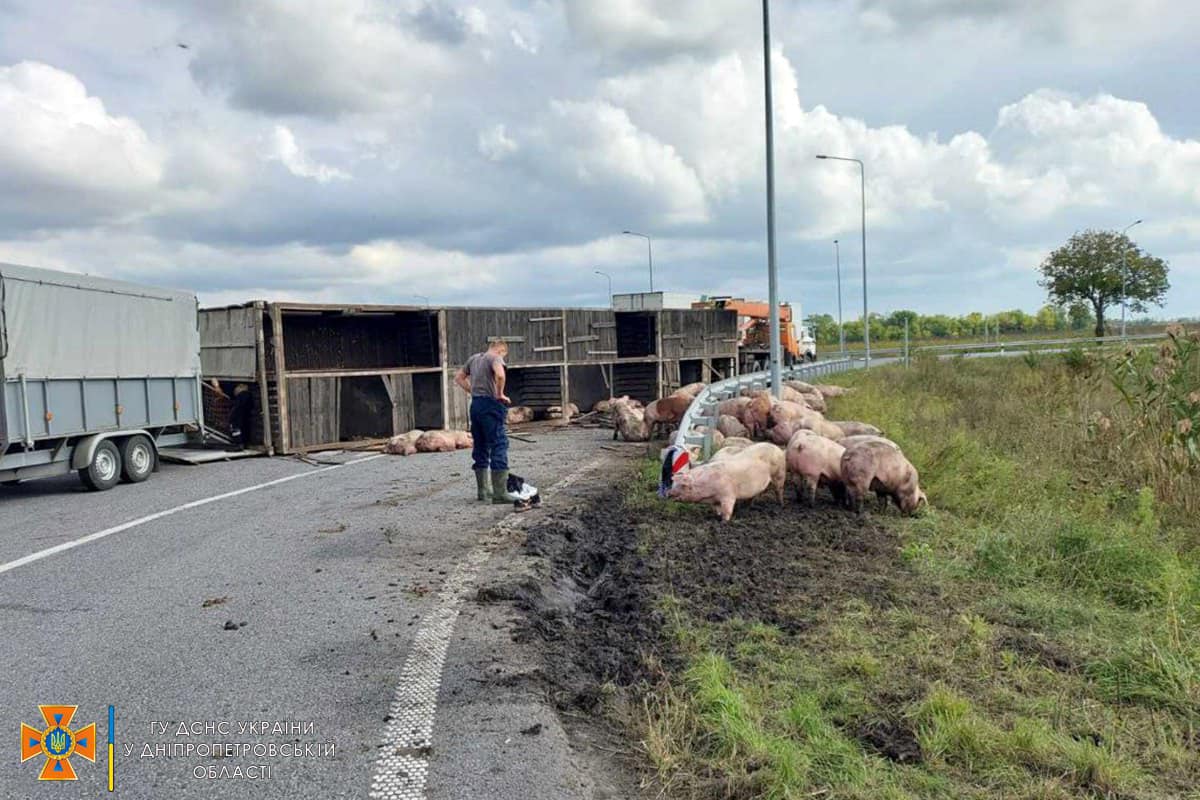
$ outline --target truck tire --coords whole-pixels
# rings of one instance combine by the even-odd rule
[[[121,456],[122,460],[121,479],[129,483],[138,483],[146,480],[154,470],[156,465],[156,452],[149,438],[143,435],[134,435],[125,440],[121,446]]]
[[[116,485],[121,478],[122,462],[120,451],[112,441],[104,440],[97,445],[90,464],[86,467],[79,470],[80,479],[88,489],[94,491],[105,491]]]

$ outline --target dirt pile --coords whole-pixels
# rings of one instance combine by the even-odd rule
[[[553,515],[528,530],[526,551],[545,558],[550,573],[541,580],[527,578],[512,584],[481,588],[479,601],[510,600],[525,613],[525,622],[514,634],[519,641],[539,640],[548,664],[547,677],[559,708],[594,709],[600,698],[601,685],[609,683],[625,687],[647,678],[648,655],[660,649],[661,618],[654,606],[656,586],[652,565],[639,553],[637,529],[615,491],[578,513]]]

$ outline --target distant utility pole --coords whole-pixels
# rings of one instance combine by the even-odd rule
[[[865,214],[866,207],[865,198],[865,165],[863,161],[857,158],[833,156],[821,154],[816,156],[817,159],[846,161],[857,163],[860,169],[861,206],[862,262],[863,296],[863,322],[865,354],[865,367],[870,368],[870,344],[867,275]]]
[[[644,238],[647,242],[649,273],[649,291],[654,292],[653,279],[653,269],[652,246],[652,241],[649,235],[629,230],[624,230],[622,234]]]
[[[611,305],[613,296],[612,289],[612,279],[610,275],[606,272],[598,270],[594,270],[595,274],[605,277],[607,280],[609,300]]]
[[[835,264],[837,279],[838,319],[839,332],[840,354],[843,359],[846,355],[844,327],[843,326],[842,298],[840,274],[840,253],[839,240],[833,240],[835,252]]]

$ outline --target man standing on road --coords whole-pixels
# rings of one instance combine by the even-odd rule
[[[473,442],[473,466],[477,483],[477,500],[484,501],[491,499],[494,504],[506,504],[510,502],[507,496],[508,465],[507,460],[508,441],[506,429],[507,406],[511,401],[505,394],[506,373],[504,360],[508,352],[507,343],[498,339],[491,342],[487,350],[471,356],[455,377],[456,384],[471,396],[470,419]]]

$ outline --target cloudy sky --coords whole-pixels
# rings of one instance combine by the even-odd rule
[[[620,235],[626,227],[653,234],[656,289],[766,296],[761,23],[757,3],[746,0],[125,0],[85,4],[51,0],[0,0],[0,259],[194,289],[206,304],[252,299],[585,305],[606,303],[605,270],[619,292],[647,286],[645,241]],[[1200,11],[1193,0],[776,0],[773,6],[779,256],[783,294],[809,313],[835,310],[832,240],[840,237],[847,314],[860,303],[858,174],[854,165],[813,159],[820,152],[861,157],[868,168],[868,252],[873,310],[990,311],[1041,304],[1034,268],[1049,250],[1083,227],[1119,228],[1142,216],[1137,243],[1171,262],[1171,288],[1165,315],[1200,315]]]

